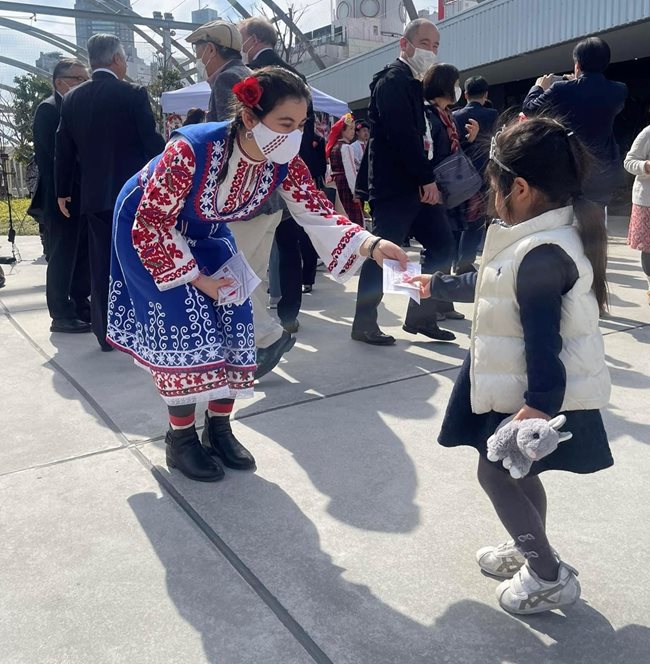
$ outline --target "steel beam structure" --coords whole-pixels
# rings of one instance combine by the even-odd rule
[[[191,23],[171,20],[157,19],[95,11],[70,9],[46,5],[17,2],[9,2],[2,0],[0,4],[0,11],[7,12],[15,12],[71,18],[84,18],[94,20],[100,20],[140,25],[152,28],[165,28],[192,31],[199,25]]]
[[[60,49],[72,54],[87,64],[87,51],[73,43],[61,38],[29,25],[8,19],[0,18],[0,26],[4,26],[24,33],[46,42]]]
[[[51,83],[51,74],[48,72],[32,65],[3,56],[0,56],[0,62],[29,72],[36,75],[41,78]]]

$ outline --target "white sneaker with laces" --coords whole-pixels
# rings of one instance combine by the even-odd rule
[[[524,564],[519,571],[511,580],[504,581],[496,588],[496,594],[500,605],[505,611],[515,614],[535,614],[572,605],[579,599],[581,592],[581,587],[577,578],[578,572],[572,567],[560,561],[558,576],[556,581],[546,581],[538,577],[528,564]]]
[[[509,540],[498,546],[487,546],[478,550],[476,554],[476,559],[479,566],[483,571],[492,576],[500,578],[509,579],[513,577],[525,563],[525,558],[516,547],[513,540]]]

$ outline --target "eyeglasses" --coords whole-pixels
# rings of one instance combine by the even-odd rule
[[[89,80],[87,77],[77,76],[60,76],[59,79],[64,79],[77,81],[79,83],[87,82]]]

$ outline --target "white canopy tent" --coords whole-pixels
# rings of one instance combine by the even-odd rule
[[[210,95],[210,85],[204,81],[174,91],[164,92],[161,99],[162,109],[165,114],[177,113],[184,116],[190,108],[198,108],[207,109]],[[328,95],[312,87],[311,88],[314,110],[334,116],[339,117],[350,111],[348,105],[344,102]]]

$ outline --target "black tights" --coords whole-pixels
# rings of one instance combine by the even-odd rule
[[[196,404],[188,404],[186,405],[172,406],[168,406],[168,414],[173,417],[180,417],[178,418],[188,417],[194,414],[195,410]],[[221,399],[219,400],[214,400],[218,403],[226,404],[230,404],[234,401],[231,399]]]
[[[641,262],[643,271],[646,276],[650,279],[650,252],[641,252]]]
[[[516,480],[481,456],[478,467],[478,481],[488,496],[499,518],[518,548],[527,560],[529,565],[540,578],[551,581],[556,579],[558,574],[558,562],[547,539],[545,529],[547,504],[545,491],[539,477],[530,477]]]

